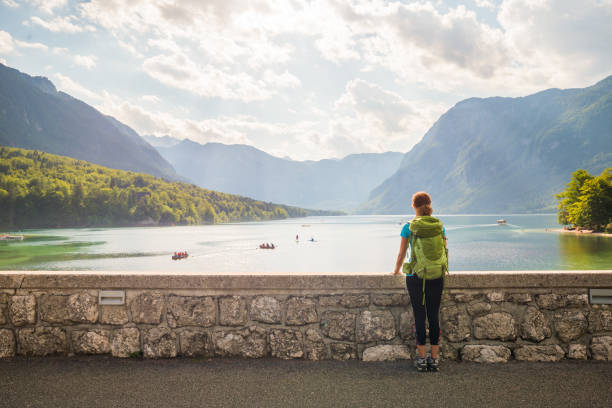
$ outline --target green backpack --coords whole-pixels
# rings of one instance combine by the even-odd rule
[[[410,245],[411,249],[409,262],[403,264],[403,272],[406,274],[415,274],[423,280],[423,305],[425,301],[425,281],[444,277],[448,271],[448,250],[445,242],[442,222],[437,218],[430,216],[420,216],[414,218],[410,223]]]

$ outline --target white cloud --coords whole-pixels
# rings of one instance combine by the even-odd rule
[[[477,7],[484,8],[492,10],[495,10],[497,7],[494,3],[489,0],[475,0],[475,3]]]
[[[199,65],[184,54],[175,54],[171,55],[159,55],[146,59],[143,63],[143,69],[148,75],[169,86],[209,98],[235,99],[247,102],[269,99],[279,88],[291,88],[299,85],[299,80],[286,71],[280,74],[267,69],[262,78],[256,78],[244,72],[233,72],[221,69],[211,64]]]
[[[20,6],[19,5],[16,1],[12,0],[2,0],[2,4],[3,3],[7,6],[11,8],[15,8]]]
[[[519,64],[513,75],[541,87],[552,86],[560,87],[582,85],[586,81],[591,82],[601,79],[603,75],[609,74],[612,66],[612,54],[609,40],[612,36],[612,0],[585,0],[578,2],[570,0],[505,0],[500,7],[498,19],[505,31],[507,40],[515,53],[516,60]]]
[[[160,98],[154,95],[144,95],[140,97],[140,99],[146,102],[153,103],[158,103],[162,100]]]
[[[85,100],[86,103],[94,104],[104,99],[96,93],[90,90],[86,87],[76,82],[69,77],[64,75],[60,73],[57,73],[53,76],[57,81],[56,85],[58,89],[63,91],[68,94],[76,98]]]
[[[361,151],[366,152],[381,152],[391,150],[408,151],[421,137],[445,109],[444,105],[424,101],[408,100],[400,95],[369,82],[359,79],[354,79],[347,84],[345,92],[335,103],[334,115],[331,122],[330,139],[337,139],[337,145],[347,144],[345,148],[354,153]],[[351,149],[350,144],[356,146]]]
[[[8,54],[13,52],[15,48],[15,45],[12,37],[10,33],[0,30],[0,54]]]
[[[95,31],[95,27],[89,25],[85,25],[79,24],[78,20],[74,16],[56,17],[51,20],[44,20],[37,16],[32,16],[30,19],[31,22],[44,28],[52,32],[77,33],[85,31]]]
[[[48,14],[53,14],[56,8],[63,8],[67,4],[67,0],[29,0],[29,4],[30,3],[41,10]]]
[[[88,69],[89,70],[95,67],[97,61],[97,57],[92,55],[87,56],[81,55],[74,55],[73,58],[74,62],[78,65],[82,66]]]

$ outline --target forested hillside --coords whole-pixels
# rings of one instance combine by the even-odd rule
[[[235,195],[221,193],[200,188],[191,184],[165,181],[147,174],[111,169],[74,159],[41,152],[0,146],[0,229],[82,226],[100,226],[178,224],[204,224],[237,221],[280,219],[330,213],[309,211],[299,208],[263,202]]]

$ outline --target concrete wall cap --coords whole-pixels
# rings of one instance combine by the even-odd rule
[[[360,274],[309,275],[297,274],[275,275],[221,275],[194,273],[168,274],[167,272],[132,272],[128,273],[101,271],[97,272],[61,271],[0,271],[0,289],[43,289],[48,288],[77,289],[139,289],[143,288],[158,289],[257,290],[286,290],[291,289],[314,290],[354,290],[375,289],[396,290],[405,289],[403,276],[394,276],[384,273]],[[600,270],[596,271],[470,271],[452,272],[447,278],[447,287],[457,289],[500,288],[583,288],[612,287],[612,270]]]

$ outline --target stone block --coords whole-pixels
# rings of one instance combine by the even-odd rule
[[[66,354],[69,348],[65,330],[57,327],[37,327],[35,328],[26,328],[18,330],[18,354],[29,356],[44,356],[54,354]]]
[[[68,299],[68,295],[44,295],[40,297],[40,317],[42,321],[49,323],[69,323],[67,303]]]
[[[588,319],[588,328],[589,332],[593,333],[605,331],[612,331],[612,311],[605,309],[593,309],[589,312]]]
[[[122,329],[113,330],[111,334],[111,352],[113,356],[124,358],[134,356],[141,351],[140,340],[140,331],[136,328],[124,328]]]
[[[389,310],[373,311],[365,310],[360,313],[357,323],[357,342],[364,343],[379,341],[386,341],[391,340],[396,337],[395,319]]]
[[[564,307],[567,305],[567,297],[557,294],[540,294],[536,296],[536,301],[539,307],[545,309],[552,310]]]
[[[379,294],[373,295],[373,304],[379,306],[410,306],[410,299],[407,294],[397,293],[391,294]]]
[[[334,360],[347,361],[345,360],[357,359],[357,350],[354,344],[342,343],[331,343],[330,346],[331,358]]]
[[[369,306],[370,300],[368,295],[353,295],[348,294],[344,295],[321,296],[319,299],[319,305],[322,307],[334,307],[357,308],[361,308]]]
[[[155,327],[157,328],[148,329],[145,333],[143,341],[143,350],[145,358],[169,358],[176,357],[178,353],[177,340],[176,334],[168,328],[162,327]]]
[[[585,360],[588,358],[587,355],[587,346],[583,344],[570,344],[568,350],[567,357],[571,359],[576,359]]]
[[[452,299],[456,302],[461,303],[467,303],[471,302],[476,299],[481,297],[480,295],[473,293],[456,293],[452,295]]]
[[[598,337],[593,337],[591,344],[591,355],[594,360],[608,361],[612,361],[612,336],[602,336]]]
[[[249,311],[250,319],[256,321],[265,323],[276,324],[281,323],[282,316],[281,307],[281,303],[276,298],[269,296],[258,296],[251,300]]]
[[[491,302],[500,302],[504,301],[505,295],[503,292],[488,292],[486,295],[487,300]]]
[[[318,322],[318,316],[314,299],[305,297],[290,297],[287,302],[287,308],[286,325],[303,325]]]
[[[304,346],[305,358],[309,360],[317,361],[327,359],[329,358],[329,354],[327,346],[324,341],[324,338],[318,329],[310,328],[306,330],[304,338]]]
[[[514,353],[516,360],[523,361],[550,362],[554,362],[559,361],[565,357],[565,353],[559,345],[525,345],[514,350]]]
[[[241,330],[225,331],[216,331],[213,335],[213,339],[215,355],[225,357],[261,358],[266,356],[268,351],[267,344],[267,335],[266,330],[253,326]]]
[[[167,297],[167,318],[168,326],[173,328],[177,327],[192,326],[209,327],[216,324],[217,316],[217,304],[214,298],[210,297],[200,297],[178,296],[172,296]]]
[[[6,358],[15,356],[16,352],[15,338],[14,334],[12,330],[4,329],[0,329],[0,358]]]
[[[588,305],[588,294],[584,293],[586,294],[572,294],[566,295],[566,302],[567,306],[572,307],[580,307]]]
[[[269,342],[272,356],[281,359],[294,359],[303,357],[303,337],[301,332],[297,330],[287,329],[274,329],[269,332]]]
[[[394,361],[400,359],[404,359],[406,360],[411,359],[410,351],[407,346],[403,345],[378,345],[376,346],[367,348],[363,351],[362,360],[365,361]]]
[[[469,314],[473,317],[483,315],[489,313],[492,307],[490,303],[486,302],[477,302],[475,303],[471,303],[467,306],[467,310]]]
[[[111,352],[110,331],[99,329],[94,329],[90,330],[77,330],[72,332],[72,343],[73,349],[76,354],[107,354]]]
[[[461,354],[463,361],[467,361],[481,363],[505,363],[510,359],[511,353],[510,349],[504,346],[484,345],[467,345],[463,347]]]
[[[448,340],[452,342],[460,342],[469,339],[471,335],[470,324],[470,319],[467,313],[461,312],[456,306],[452,305],[443,307],[440,312],[442,334],[445,335]]]
[[[74,294],[69,296],[66,302],[66,307],[67,319],[73,322],[80,323],[96,323],[98,319],[98,305],[97,298],[86,293],[80,293],[78,294]]]
[[[102,305],[101,308],[101,312],[100,321],[102,324],[115,325],[123,325],[129,323],[129,318],[127,308],[125,305]]]
[[[586,331],[587,325],[587,321],[585,315],[579,311],[566,311],[556,314],[554,318],[554,324],[557,336],[562,342],[567,343],[577,339],[583,335]]]
[[[528,293],[511,293],[507,295],[507,301],[515,303],[524,304],[528,303],[532,301],[532,296]]]
[[[528,307],[520,323],[520,335],[523,339],[536,342],[540,342],[551,335],[551,332],[548,321],[544,314],[536,307]]]
[[[4,303],[0,303],[0,325],[4,325],[8,323],[8,318],[7,316],[8,312],[8,304]]]
[[[415,321],[413,312],[412,308],[408,308],[400,314],[400,337],[405,340],[408,339],[414,339],[414,330]]]
[[[459,356],[459,351],[456,347],[451,344],[444,342],[443,341],[440,345],[440,354],[443,360],[451,360],[455,361],[458,360]]]
[[[164,304],[164,300],[162,294],[147,292],[137,295],[130,303],[130,309],[132,317],[132,321],[135,323],[146,324],[160,324],[162,320],[162,316]]]
[[[338,340],[344,340],[355,341],[355,334],[356,314],[351,312],[326,311],[322,315],[320,325],[321,332],[327,337]]]
[[[182,330],[179,334],[181,355],[189,357],[204,356],[205,358],[213,355],[210,344],[210,335],[206,330],[198,328],[188,329]]]
[[[498,312],[479,317],[474,320],[474,337],[477,339],[498,339],[504,341],[512,340],[516,339],[516,329],[514,320],[511,314],[503,312]]]
[[[245,300],[239,296],[232,296],[230,297],[223,297],[219,299],[220,317],[220,325],[227,326],[240,326],[246,324],[247,317]]]
[[[32,295],[17,295],[10,298],[8,305],[8,312],[10,320],[14,326],[22,326],[36,323],[36,298]]]

